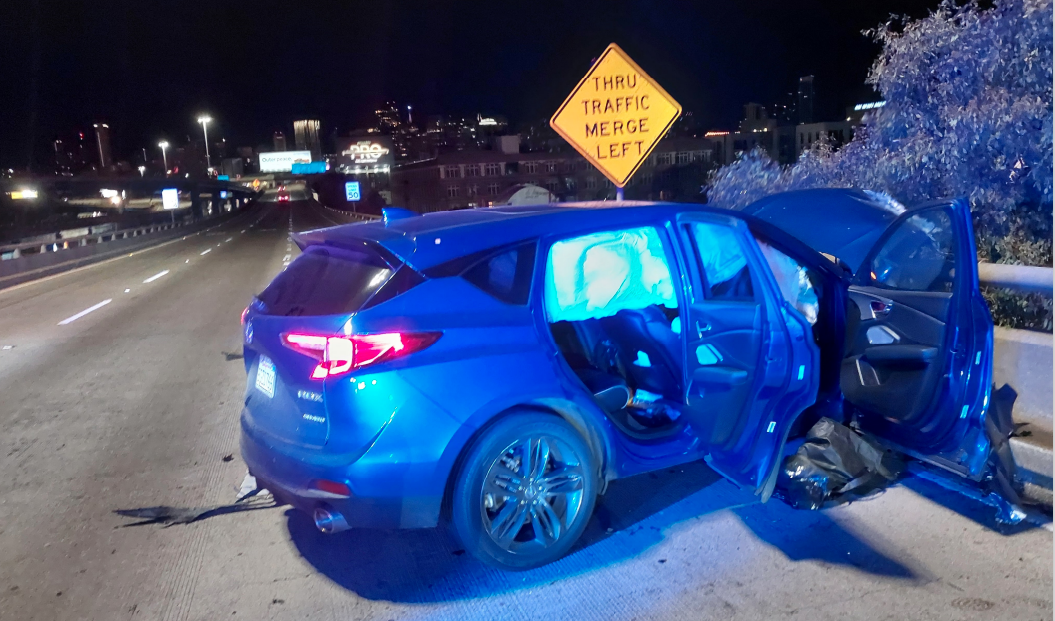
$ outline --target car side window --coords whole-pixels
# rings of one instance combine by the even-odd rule
[[[550,247],[546,268],[544,301],[548,321],[578,321],[613,316],[621,310],[639,310],[654,305],[670,309],[677,309],[677,299],[663,241],[657,229],[651,226],[598,232],[556,242]]]
[[[872,284],[879,287],[904,290],[948,293],[953,291],[955,271],[955,233],[952,219],[945,209],[933,209],[910,217],[902,221],[882,246],[871,263],[870,270]]]
[[[694,222],[686,226],[693,244],[703,283],[703,292],[706,299],[729,301],[755,301],[751,270],[743,246],[733,230],[724,225],[705,222]]]
[[[462,275],[464,279],[501,301],[516,305],[525,305],[528,300],[535,260],[536,244],[531,242],[499,253],[484,259],[469,267]]]

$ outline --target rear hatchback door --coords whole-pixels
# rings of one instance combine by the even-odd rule
[[[850,294],[860,314],[861,324],[842,366],[840,383],[847,401],[855,406],[861,427],[913,455],[974,479],[983,476],[990,446],[984,427],[990,396],[993,327],[988,308],[979,290],[976,252],[968,205],[961,200],[931,204],[903,213],[881,236],[857,272]]]
[[[377,252],[364,245],[361,249],[335,248],[317,245],[309,247],[256,298],[247,310],[243,328],[245,364],[247,375],[245,416],[256,431],[282,441],[308,447],[322,447],[328,439],[329,423],[322,380],[312,378],[319,361],[293,349],[283,340],[289,334],[339,334],[344,332],[351,316],[365,305],[399,269]]]

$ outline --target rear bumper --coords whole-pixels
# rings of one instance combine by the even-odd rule
[[[434,493],[418,495],[406,492],[407,470],[417,470],[409,465],[371,463],[365,455],[340,457],[317,450],[309,450],[284,443],[253,432],[243,415],[241,421],[241,453],[251,475],[255,476],[259,487],[268,489],[278,500],[310,515],[318,508],[340,512],[351,528],[419,528],[435,526],[438,520],[444,482],[432,486]],[[320,490],[312,483],[319,480],[345,483],[353,495],[346,497]]]

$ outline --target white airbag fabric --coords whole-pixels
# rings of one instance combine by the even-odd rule
[[[675,309],[677,305],[671,275],[658,232],[652,226],[633,229],[596,233],[555,243],[550,249],[546,271],[545,308],[548,322],[576,321],[613,316],[623,309],[642,309],[654,304]]]

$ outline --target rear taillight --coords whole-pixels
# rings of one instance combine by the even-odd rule
[[[353,369],[379,362],[391,360],[423,349],[436,342],[441,333],[430,332],[428,333],[390,333],[343,336],[330,336],[302,333],[287,333],[282,336],[283,343],[288,347],[316,359],[319,363],[312,372],[312,379],[322,379],[343,374]]]

